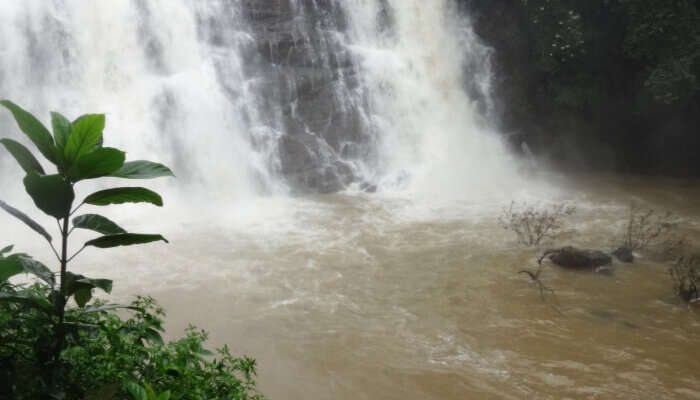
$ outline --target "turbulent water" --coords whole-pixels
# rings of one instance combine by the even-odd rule
[[[200,2],[181,0],[95,2],[76,0],[5,1],[0,7],[0,93],[44,117],[53,109],[75,117],[84,112],[106,112],[108,117],[107,142],[125,146],[132,156],[159,157],[177,170],[181,185],[201,185],[204,190],[237,200],[291,192],[329,192],[356,187],[439,192],[462,195],[480,190],[496,190],[515,181],[514,167],[498,136],[489,132],[486,116],[490,107],[490,50],[477,41],[467,21],[449,1],[323,0],[212,1]],[[2,127],[10,127],[7,115],[2,115]]]
[[[561,200],[579,206],[562,240],[607,249],[624,221],[629,200],[677,212],[691,241],[698,239],[698,182],[645,182],[607,177],[604,182],[547,175],[513,159],[492,127],[491,51],[474,36],[468,17],[449,0],[142,0],[10,0],[0,2],[0,98],[9,98],[47,121],[49,109],[74,117],[86,112],[107,113],[106,143],[126,149],[130,159],[150,158],[171,165],[179,178],[154,183],[167,199],[163,210],[137,206],[110,209],[108,215],[134,231],[161,231],[172,244],[106,252],[84,252],[74,267],[85,275],[113,277],[119,300],[144,291],[158,296],[169,309],[172,332],[192,321],[211,331],[214,341],[259,358],[261,389],[273,398],[461,399],[466,398],[700,398],[699,361],[690,356],[698,339],[698,318],[674,302],[663,260],[649,254],[636,268],[622,268],[614,278],[547,269],[547,283],[557,289],[561,313],[540,299],[539,293],[516,272],[533,263],[534,252],[521,249],[497,224],[498,213],[513,200],[546,204]],[[2,239],[47,261],[52,254],[7,215],[1,215]],[[2,197],[26,211],[30,206],[18,180],[19,168],[6,156],[0,155]],[[5,111],[0,114],[1,136],[22,137]],[[93,188],[80,186],[79,197]]]

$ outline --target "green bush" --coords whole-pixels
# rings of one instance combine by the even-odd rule
[[[55,254],[59,266],[58,273],[26,254],[12,254],[12,245],[0,250],[0,372],[0,398],[19,399],[118,399],[131,397],[137,399],[238,399],[259,398],[254,386],[255,362],[247,358],[233,358],[225,347],[211,361],[204,357],[214,356],[202,347],[208,335],[191,327],[183,339],[166,344],[161,339],[163,311],[149,298],[140,298],[127,307],[93,300],[94,289],[112,292],[112,280],[91,278],[68,271],[69,263],[85,248],[112,248],[167,240],[160,234],[130,233],[106,217],[96,214],[73,215],[84,205],[102,206],[127,203],[148,203],[162,207],[163,201],[160,195],[144,187],[117,187],[92,193],[76,206],[74,186],[81,181],[105,177],[129,179],[143,179],[174,176],[165,165],[143,160],[126,162],[123,150],[103,146],[104,114],[88,114],[71,121],[57,112],[51,112],[53,136],[37,118],[12,102],[3,99],[0,103],[12,113],[20,129],[48,161],[56,167],[56,174],[47,174],[42,165],[26,147],[15,140],[4,138],[0,142],[15,159],[26,174],[23,181],[26,192],[41,211],[56,220],[60,234],[60,249],[54,246],[52,236],[43,226],[15,208],[0,200],[0,207],[45,239]],[[90,230],[102,235],[86,242],[75,254],[68,255],[68,241],[74,229]],[[28,285],[14,285],[8,279],[22,273],[31,274],[41,281]],[[117,314],[117,310],[126,310],[132,315],[125,321]],[[67,307],[71,299],[78,307]]]

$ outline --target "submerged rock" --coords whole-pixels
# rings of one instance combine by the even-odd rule
[[[631,263],[634,262],[634,257],[632,249],[629,248],[625,246],[621,246],[612,253],[619,261],[627,263]]]
[[[605,253],[597,250],[579,249],[571,246],[567,246],[560,249],[554,250],[550,250],[549,258],[553,263],[566,268],[579,269],[600,267],[610,265],[612,262],[612,257]]]

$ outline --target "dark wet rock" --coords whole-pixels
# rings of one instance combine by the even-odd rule
[[[319,150],[325,146],[318,137],[307,134],[306,135],[284,136],[280,142],[280,150],[282,165],[282,172],[287,178],[288,182],[292,188],[301,191],[311,188],[320,193],[331,193],[344,189],[351,183],[353,176],[351,168],[341,160],[333,157],[332,153],[323,155]]]
[[[549,258],[553,263],[566,268],[579,269],[592,268],[610,265],[612,262],[612,257],[605,253],[595,250],[580,249],[570,246],[555,250],[549,250]]]
[[[626,263],[630,263],[634,262],[634,257],[632,249],[629,248],[625,246],[621,246],[612,253],[619,261]]]
[[[365,160],[374,156],[369,125],[364,113],[362,96],[358,96],[359,81],[357,68],[350,53],[342,39],[347,29],[347,19],[342,7],[331,0],[246,0],[242,3],[243,13],[249,24],[252,38],[249,55],[245,64],[246,74],[259,95],[262,112],[256,117],[284,135],[278,145],[280,160],[279,171],[294,192],[328,193],[341,190],[357,180],[352,163],[356,160]]]

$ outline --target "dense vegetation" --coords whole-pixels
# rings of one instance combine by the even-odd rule
[[[497,98],[501,100],[500,119],[515,145],[527,142],[533,151],[571,165],[610,168],[623,171],[688,175],[700,175],[700,159],[695,156],[700,140],[697,128],[700,124],[700,0],[459,0],[474,18],[477,33],[494,49],[497,69]]]
[[[0,207],[46,240],[52,249],[59,267],[57,273],[27,254],[15,253],[12,245],[0,248],[0,399],[133,399],[137,400],[200,399],[242,399],[257,398],[254,381],[255,363],[253,359],[232,357],[227,348],[220,349],[217,358],[203,347],[207,334],[192,327],[182,339],[166,344],[161,337],[164,312],[149,298],[139,298],[128,306],[104,303],[93,299],[95,288],[108,293],[112,291],[112,280],[86,277],[71,271],[72,260],[85,248],[112,248],[167,240],[162,235],[130,233],[106,217],[96,214],[73,215],[85,205],[104,206],[127,203],[148,203],[162,207],[163,201],[160,195],[144,187],[119,187],[100,190],[89,195],[76,205],[74,186],[84,181],[105,177],[129,179],[147,179],[174,175],[165,165],[143,160],[125,162],[125,152],[103,145],[104,114],[88,114],[71,121],[59,113],[51,113],[53,134],[35,117],[10,101],[4,100],[0,104],[12,113],[20,129],[57,171],[51,175],[24,145],[12,139],[0,139],[0,143],[15,159],[26,175],[23,181],[26,192],[39,210],[56,220],[60,235],[60,248],[54,247],[54,239],[47,229],[24,213],[0,199]],[[86,242],[75,254],[68,255],[68,241],[74,229],[90,230],[101,236]],[[10,278],[25,273],[33,276],[37,282],[21,284],[11,283]]]

